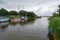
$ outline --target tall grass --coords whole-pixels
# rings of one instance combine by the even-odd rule
[[[50,22],[49,27],[47,28],[51,29],[52,29],[52,30],[56,35],[56,40],[58,40],[60,37],[60,17],[55,17],[51,19]]]

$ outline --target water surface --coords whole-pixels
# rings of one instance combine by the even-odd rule
[[[5,24],[9,24],[8,25],[4,27],[0,27],[0,40],[48,40],[47,34],[48,32],[48,25],[49,21],[48,21],[47,17],[43,17],[39,19],[37,19],[35,20],[31,22],[32,21],[23,23],[20,22],[18,23],[12,23],[12,24],[8,22],[9,23],[5,23]],[[1,22],[0,24],[2,24]]]

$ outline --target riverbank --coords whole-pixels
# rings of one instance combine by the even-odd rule
[[[50,21],[48,29],[50,29],[54,32],[52,33],[55,33],[56,38],[54,39],[59,40],[60,40],[60,17],[53,17]]]
[[[5,17],[12,18],[21,18],[23,16],[15,15],[9,15]],[[42,18],[39,16],[31,17],[27,16],[28,19],[35,18]]]

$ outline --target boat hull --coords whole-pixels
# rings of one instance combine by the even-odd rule
[[[8,22],[10,21],[0,21],[0,23]]]

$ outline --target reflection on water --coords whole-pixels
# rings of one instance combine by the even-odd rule
[[[9,23],[10,22],[3,22],[5,23],[0,23],[0,29],[3,30],[8,27]]]
[[[47,38],[47,33],[49,32],[47,31],[48,30],[47,27],[48,27],[48,23],[50,22],[48,21],[47,17],[46,18],[45,17],[42,17],[41,19],[37,19],[35,20],[35,19],[34,20],[29,20],[24,22],[11,23],[11,22],[8,22],[8,23],[1,23],[1,25],[5,25],[0,27],[0,29],[4,29],[4,32],[0,31],[0,40],[48,40],[48,38]],[[5,26],[6,25],[6,26]]]
[[[16,25],[18,23],[16,22],[9,22],[10,25]]]
[[[28,20],[23,22],[21,21],[18,23],[21,25],[25,25],[31,23],[35,23],[33,22],[37,19],[30,19]]]
[[[33,23],[35,20],[36,19],[31,19],[23,22],[22,21],[18,22],[6,22],[0,23],[0,29],[3,30],[9,26],[10,25],[14,26],[18,24],[22,25],[21,26],[25,25],[29,23]]]

